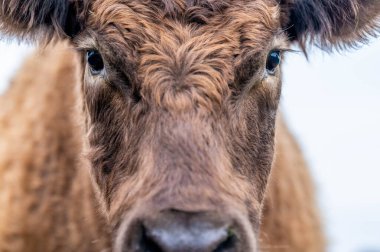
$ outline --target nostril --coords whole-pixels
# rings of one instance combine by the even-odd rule
[[[149,236],[148,236],[146,228],[143,225],[142,227],[142,234],[140,243],[144,252],[164,252],[164,251],[156,242],[156,241]]]
[[[231,229],[230,231],[229,229],[227,238],[219,244],[219,246],[212,252],[225,252],[229,251],[235,247],[236,247],[237,238],[233,232],[232,231]]]

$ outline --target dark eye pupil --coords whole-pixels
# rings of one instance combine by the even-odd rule
[[[102,71],[104,67],[104,63],[102,58],[99,52],[94,50],[92,50],[87,52],[87,60],[93,74],[97,74],[101,71]]]
[[[267,63],[266,67],[267,69],[270,73],[274,73],[274,72],[280,63],[281,61],[281,56],[279,51],[272,51],[268,56]]]

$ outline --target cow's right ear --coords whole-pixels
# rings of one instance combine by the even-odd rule
[[[23,39],[41,42],[45,43],[56,37],[62,38],[75,36],[82,29],[85,18],[88,0],[0,0],[0,32],[8,36]]]

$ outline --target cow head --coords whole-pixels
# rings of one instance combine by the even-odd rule
[[[380,11],[380,3],[375,0],[356,1],[328,0],[243,0],[239,1],[187,0],[112,0],[76,1],[62,0],[32,1],[0,0],[1,30],[9,35],[44,43],[61,38],[68,38],[82,57],[82,92],[89,157],[94,184],[106,216],[113,231],[114,249],[118,251],[205,251],[256,251],[262,205],[273,158],[276,114],[281,92],[281,62],[291,43],[299,43],[304,50],[309,42],[314,42],[327,49],[351,46],[364,41],[376,28],[375,18]]]

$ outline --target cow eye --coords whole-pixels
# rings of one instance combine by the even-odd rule
[[[277,68],[280,65],[281,61],[281,53],[279,50],[275,50],[270,52],[267,58],[266,68],[269,74],[274,74]]]
[[[104,63],[102,57],[98,51],[94,50],[90,50],[88,51],[87,52],[87,61],[90,68],[91,72],[93,75],[97,75],[101,73],[104,68]]]

